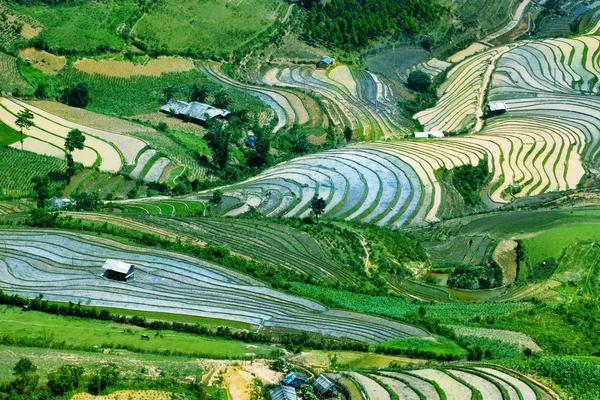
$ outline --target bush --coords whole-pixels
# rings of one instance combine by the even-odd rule
[[[81,108],[86,107],[89,102],[89,91],[87,83],[81,82],[63,90],[60,97],[60,101],[70,106],[77,107]]]
[[[68,364],[62,366],[56,371],[53,372],[48,375],[48,381],[47,385],[52,393],[59,396],[77,388],[78,388],[83,371],[83,367]]]
[[[432,82],[430,75],[420,70],[413,70],[409,75],[407,79],[407,87],[418,92],[424,93],[430,90]]]

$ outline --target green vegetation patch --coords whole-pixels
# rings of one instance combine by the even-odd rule
[[[62,175],[66,169],[66,163],[62,160],[55,157],[45,156],[30,152],[18,150],[13,148],[0,146],[0,198],[8,198],[27,197],[32,195],[33,184],[31,182],[32,177],[49,175],[57,179],[50,184],[50,196],[60,192],[63,186]]]
[[[167,352],[200,355],[207,358],[242,358],[248,353],[254,353],[260,356],[268,355],[272,349],[268,346],[257,344],[255,348],[248,350],[244,342],[202,336],[172,331],[155,331],[141,328],[136,326],[89,319],[51,315],[45,313],[33,311],[24,311],[18,308],[4,305],[0,310],[0,322],[2,326],[3,344],[23,344],[38,347],[61,347],[67,344],[72,348],[77,348],[90,350],[95,346],[102,348],[111,348],[134,349],[140,352],[157,353],[163,353]],[[141,334],[149,335],[150,340],[141,340]]]
[[[19,141],[21,137],[19,132],[11,128],[0,121],[0,145],[5,146],[10,145]]]
[[[273,24],[278,16],[283,13],[285,5],[282,1],[264,0],[247,0],[232,2],[224,0],[199,1],[195,0],[183,0],[173,1],[159,0],[152,8],[149,13],[140,19],[133,28],[134,35],[153,47],[164,47],[171,50],[181,51],[189,48],[196,49],[213,54],[227,54],[250,41]]]
[[[569,245],[576,242],[600,242],[600,218],[591,219],[586,223],[581,223],[570,225],[554,227],[532,237],[521,240],[527,252],[527,257],[532,265],[538,265],[551,258],[558,260]]]
[[[452,321],[465,322],[475,319],[496,318],[512,314],[522,310],[527,310],[533,306],[528,302],[508,303],[510,302],[498,303],[442,304],[427,304],[411,303],[399,297],[385,296],[376,296],[363,294],[299,283],[291,283],[291,292],[298,295],[311,298],[333,307],[342,308],[350,310],[395,318],[403,318],[412,313],[417,313],[420,307],[425,308],[427,317],[438,319],[445,324]]]
[[[557,357],[544,357],[540,358],[514,359],[504,360],[504,364],[511,368],[515,369],[528,374],[537,374],[552,379],[553,382],[568,390],[570,394],[569,398],[581,400],[595,400],[600,398],[600,366],[595,363],[569,358]]]
[[[96,51],[101,52],[109,49],[118,50],[123,47],[124,42],[117,32],[121,25],[138,12],[137,3],[131,0],[121,0],[117,1],[105,0],[98,1],[79,1],[58,5],[48,5],[41,2],[25,5],[11,4],[11,8],[20,14],[30,16],[44,25],[38,40],[44,45],[56,51],[92,53]]]
[[[451,355],[458,358],[466,355],[467,351],[452,341],[444,337],[435,335],[431,337],[423,339],[412,338],[408,339],[397,339],[381,343],[376,347],[375,351],[381,351],[387,354],[392,353],[395,349],[403,353],[401,354],[408,354],[408,352],[413,351],[417,354],[427,353],[431,353],[437,356],[442,355]]]

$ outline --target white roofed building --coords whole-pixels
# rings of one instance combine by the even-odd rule
[[[435,130],[437,131],[420,132],[416,132],[413,134],[415,139],[416,138],[441,138],[445,137],[445,136],[444,132],[440,130]]]
[[[130,279],[134,278],[134,265],[130,264],[120,261],[112,259],[108,259],[105,263],[103,267],[104,271],[104,276],[109,279],[121,281],[126,281]]]

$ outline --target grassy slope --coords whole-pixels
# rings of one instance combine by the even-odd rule
[[[40,35],[50,47],[59,47],[66,50],[89,51],[102,46],[117,49],[122,48],[124,42],[117,34],[117,28],[129,18],[135,11],[137,7],[135,2],[130,0],[111,1],[107,0],[92,2],[74,2],[78,5],[48,6],[41,3],[27,6],[11,5],[11,8],[21,14],[29,15],[42,24],[44,28]]]
[[[20,133],[11,128],[4,124],[5,123],[0,122],[0,145],[10,145],[19,141],[20,139]]]
[[[254,349],[248,350],[243,342],[194,335],[171,331],[161,331],[162,337],[155,337],[155,331],[144,329],[131,325],[119,324],[109,321],[102,321],[53,315],[33,311],[25,312],[18,308],[7,306],[0,306],[0,320],[3,335],[7,335],[14,338],[26,338],[42,342],[60,343],[64,341],[70,345],[84,347],[91,350],[92,346],[108,347],[131,346],[140,348],[142,352],[167,351],[194,354],[202,354],[206,357],[217,358],[234,358],[243,357],[246,353],[251,352],[264,356],[270,352],[269,346],[259,345]],[[150,340],[140,340],[141,333],[150,336]]]
[[[236,2],[230,2],[223,0],[202,1],[188,0],[171,1],[161,0],[154,5],[149,13],[140,19],[134,27],[134,33],[147,43],[157,46],[165,46],[170,49],[177,50],[184,50],[188,48],[213,52],[219,51],[225,54],[248,42],[273,23],[280,10],[284,5],[282,1],[262,0],[248,0]]]
[[[84,366],[89,371],[97,371],[108,364],[114,364],[126,376],[138,374],[144,367],[149,370],[164,371],[167,375],[183,380],[187,376],[193,376],[202,371],[201,363],[195,358],[187,357],[163,356],[148,354],[132,353],[125,351],[112,352],[106,355],[101,352],[88,352],[72,350],[62,350],[6,346],[0,346],[0,382],[5,383],[13,378],[12,371],[14,366],[21,357],[25,357],[31,359],[41,372],[42,382],[47,375],[43,372],[53,370],[64,364],[72,364]]]
[[[551,257],[559,259],[567,247],[573,243],[590,242],[596,242],[600,241],[600,216],[599,218],[591,219],[586,223],[580,223],[555,227],[545,231],[538,235],[523,240],[523,244],[527,250],[529,260],[533,264],[538,264]]]

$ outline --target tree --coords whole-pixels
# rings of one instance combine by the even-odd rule
[[[83,367],[68,364],[62,366],[57,370],[49,374],[48,375],[48,380],[47,385],[51,392],[56,395],[59,396],[63,395],[68,392],[75,389],[79,386],[81,376],[84,371]]]
[[[40,83],[37,87],[34,93],[34,96],[38,99],[45,99],[47,96],[47,87],[45,83]]]
[[[24,376],[24,375],[36,372],[37,368],[32,362],[30,359],[26,358],[21,358],[13,368],[14,374],[17,376]]]
[[[24,109],[18,112],[17,117],[15,124],[20,127],[20,132],[21,136],[20,140],[22,151],[23,149],[23,129],[29,130],[31,127],[35,126],[33,119],[35,118],[29,109]]]
[[[319,198],[317,193],[316,192],[311,201],[310,207],[316,218],[316,222],[318,225],[319,217],[325,210],[327,203],[325,202],[327,201],[320,197]]]
[[[74,195],[73,199],[75,203],[75,207],[77,211],[92,211],[97,209],[99,204],[99,196],[97,192],[90,194],[84,192]]]
[[[82,150],[84,147],[85,137],[81,131],[77,129],[72,129],[68,134],[65,140],[65,144],[67,164],[67,175],[69,180],[74,175],[75,171],[75,166],[74,161],[72,156],[72,152],[77,149]]]
[[[220,90],[220,91],[216,93],[214,101],[214,106],[218,108],[225,109],[232,103],[232,100],[229,94],[224,90]]]
[[[86,82],[80,82],[73,86],[63,90],[60,97],[61,102],[74,107],[86,107],[89,102],[89,91],[88,86]]]
[[[195,83],[191,86],[190,91],[189,100],[204,103],[209,93],[208,87],[204,85],[200,85],[196,83]]]
[[[103,367],[100,371],[92,376],[89,383],[88,388],[89,393],[95,395],[99,394],[116,383],[119,377],[118,371],[105,367]]]
[[[231,130],[227,127],[225,127],[223,121],[214,119],[209,121],[209,128],[207,134],[205,135],[205,139],[212,151],[214,163],[221,169],[225,169],[226,168],[229,156],[229,146],[231,139]]]
[[[220,204],[223,198],[223,191],[219,189],[218,189],[213,192],[212,197],[210,200],[211,203],[216,204]]]
[[[12,397],[10,396],[7,398],[27,398],[30,393],[34,392],[39,381],[39,377],[35,373],[37,369],[35,365],[28,358],[21,358],[17,363],[13,369],[14,374],[16,378],[6,386],[9,392],[12,392]]]
[[[343,130],[344,137],[346,141],[346,142],[350,142],[352,138],[353,134],[352,129],[349,127],[345,127],[344,132]]]
[[[432,82],[430,75],[420,70],[413,70],[409,75],[407,79],[407,86],[411,89],[422,93],[427,92],[430,88]]]
[[[163,88],[163,97],[165,102],[169,102],[174,96],[177,91],[175,87],[173,85]]]
[[[270,127],[268,126],[263,127],[255,126],[253,129],[257,141],[256,146],[256,151],[264,160],[268,156],[271,146],[271,136]]]
[[[307,152],[310,147],[310,143],[308,139],[308,135],[306,133],[299,130],[299,127],[296,123],[290,130],[290,141],[291,147],[294,152],[298,154],[303,154]]]
[[[50,178],[47,176],[37,176],[30,179],[33,184],[33,189],[35,193],[38,208],[43,208],[45,200],[49,197],[49,188]]]

